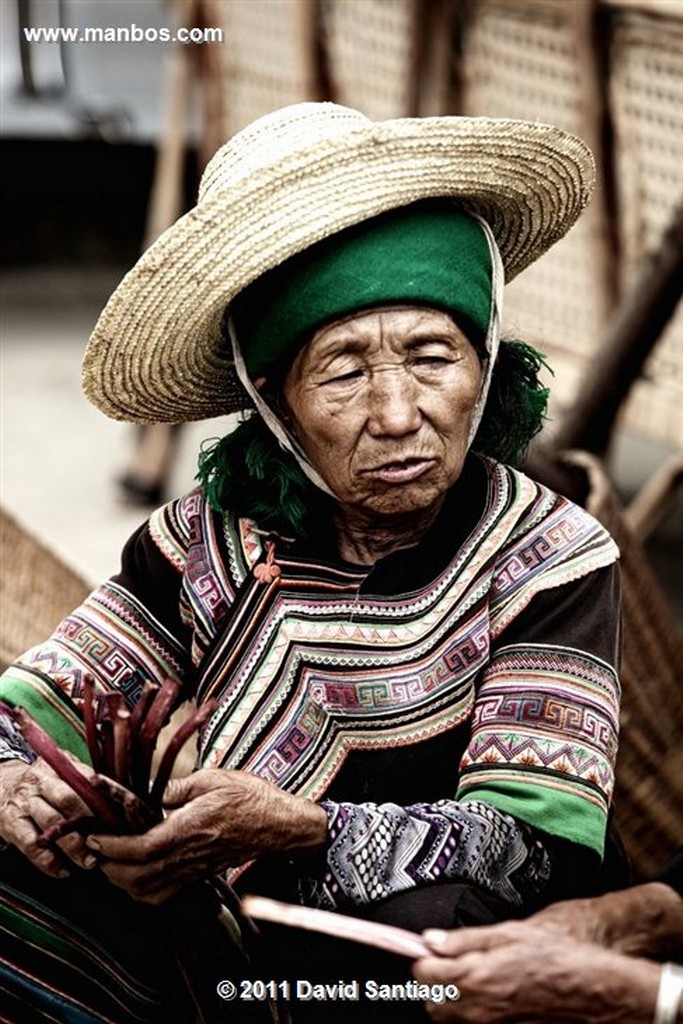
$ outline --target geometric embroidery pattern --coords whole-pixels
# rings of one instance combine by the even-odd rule
[[[536,785],[551,774],[562,780],[564,792],[574,788],[578,795],[585,795],[587,790],[606,808],[612,795],[618,734],[619,682],[612,667],[582,652],[563,647],[518,644],[497,651],[483,676],[473,717],[471,739],[461,764],[460,794],[466,794],[469,783],[480,784],[482,780],[503,790],[511,784]]]
[[[479,801],[459,803],[445,801],[401,807],[394,804],[374,805],[340,804],[322,801],[327,814],[329,840],[326,871],[320,881],[303,894],[305,902],[334,910],[346,903],[362,905],[420,886],[455,878],[477,885],[510,904],[519,906],[540,891],[550,876],[549,857],[543,845],[523,823]]]
[[[506,693],[494,691],[493,663],[504,673],[508,664],[517,688],[520,680],[510,660],[492,659],[491,642],[538,593],[613,562],[616,549],[605,531],[584,511],[510,469],[489,463],[490,495],[486,513],[453,561],[423,590],[391,600],[375,600],[360,592],[365,574],[277,554],[280,573],[265,588],[248,572],[258,536],[243,519],[225,525],[231,563],[244,581],[222,638],[203,667],[199,698],[216,698],[220,705],[203,735],[199,758],[204,765],[249,770],[301,795],[319,798],[351,751],[422,741],[472,717],[475,723],[488,715],[497,727],[479,734],[479,747],[468,752],[469,764],[498,762],[542,767],[547,776],[558,771],[604,788],[602,804],[611,786],[615,734],[610,717],[598,704],[582,706],[578,690],[570,700],[571,688],[542,697],[533,687],[525,691],[525,708],[513,708]],[[554,721],[578,715],[581,719],[580,737],[559,747],[548,735]],[[565,659],[561,671],[584,673],[589,688],[601,669]],[[553,666],[538,664],[544,683],[553,677]],[[524,716],[539,719],[530,733],[524,724]]]

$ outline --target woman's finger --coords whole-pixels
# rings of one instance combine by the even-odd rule
[[[7,795],[11,802],[20,805],[34,796],[41,796],[65,817],[70,817],[88,813],[86,806],[69,785],[63,780],[39,757],[33,764],[21,766],[12,777],[11,792]],[[87,768],[78,764],[78,770],[86,772]]]
[[[417,981],[428,983],[457,983],[455,980],[458,975],[458,963],[454,959],[434,957],[425,957],[413,962],[412,972]]]
[[[41,872],[52,877],[59,878],[67,877],[70,872],[62,856],[53,850],[40,846],[38,842],[41,830],[30,816],[16,813],[10,822],[3,822],[3,836],[7,842],[15,847]]]
[[[97,833],[87,837],[84,846],[103,860],[125,863],[144,864],[154,857],[156,853],[154,840],[150,841],[147,835],[120,836]]]
[[[530,922],[520,921],[509,921],[494,925],[462,928],[448,931],[439,929],[429,929],[421,933],[425,943],[439,956],[457,957],[471,952],[483,952],[513,943],[538,938],[539,928]]]
[[[35,825],[36,829],[36,843],[43,849],[51,850],[57,861],[64,867],[64,858],[87,870],[95,867],[97,863],[96,858],[85,847],[83,837],[77,832],[70,833],[62,837],[54,843],[46,847],[41,842],[42,837],[47,830],[64,822],[65,817],[42,796],[36,796],[29,800],[27,806],[28,816]]]
[[[189,866],[177,861],[162,861],[152,864],[136,864],[105,860],[101,862],[101,869],[111,884],[126,891],[131,897],[139,901],[157,905],[165,902],[180,889],[196,880],[196,875]]]

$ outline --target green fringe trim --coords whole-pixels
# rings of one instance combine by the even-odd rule
[[[501,344],[492,376],[490,388],[483,416],[472,446],[473,450],[513,467],[518,467],[524,459],[531,440],[541,431],[546,418],[549,390],[541,384],[538,375],[543,367],[552,373],[544,356],[528,344],[514,339]]]
[[[262,528],[286,536],[306,536],[309,532],[308,521],[324,497],[305,475],[292,455],[284,450],[259,416],[254,413],[228,435],[203,448],[199,455],[197,478],[211,507],[220,512],[230,509],[238,515],[252,519]]]
[[[309,535],[318,516],[330,512],[330,499],[309,481],[292,455],[284,450],[258,415],[252,414],[230,434],[203,448],[199,456],[197,478],[210,505],[219,512],[231,510],[238,515],[253,519],[261,528],[284,536],[300,537]],[[520,464],[532,439],[542,428],[545,419],[549,390],[540,383],[538,375],[542,367],[548,367],[544,356],[527,344],[517,341],[507,341],[501,344],[483,417],[472,447],[476,451],[512,466]]]

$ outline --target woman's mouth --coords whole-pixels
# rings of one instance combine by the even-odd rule
[[[366,470],[365,474],[387,483],[400,484],[412,481],[420,477],[434,466],[436,461],[434,458],[426,458],[409,458],[387,462],[376,467]]]

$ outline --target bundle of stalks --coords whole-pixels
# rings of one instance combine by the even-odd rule
[[[46,829],[37,841],[44,846],[54,845],[60,838],[72,832],[130,834],[143,833],[163,819],[163,795],[177,757],[188,739],[201,729],[215,709],[215,702],[208,702],[195,711],[172,733],[153,778],[152,763],[159,736],[181,701],[181,685],[170,677],[160,686],[147,681],[131,712],[120,692],[96,692],[92,681],[85,682],[83,694],[83,716],[87,743],[93,771],[89,773],[51,738],[25,708],[12,708],[0,703],[0,711],[14,719],[25,741],[79,796],[90,813],[65,819]],[[164,918],[168,939],[194,1008],[194,1024],[229,1024],[233,1019],[229,1004],[223,1004],[216,994],[216,979],[233,974],[237,977],[250,977],[257,929],[241,910],[239,899],[223,877],[215,875],[187,886],[154,910]],[[270,998],[254,1008],[254,1015],[244,1019],[252,1024],[272,1024],[286,1019]],[[240,938],[236,943],[234,929],[236,925]]]
[[[180,701],[181,687],[178,681],[168,677],[161,686],[147,681],[132,712],[128,708],[121,692],[96,692],[92,680],[85,680],[83,695],[83,713],[87,744],[94,774],[87,776],[69,754],[63,751],[24,708],[0,707],[14,719],[27,743],[74,791],[88,808],[89,814],[64,819],[45,830],[38,841],[47,847],[66,834],[77,831],[84,835],[94,831],[128,834],[144,832],[163,819],[162,799],[178,754],[191,735],[201,729],[216,707],[211,701],[201,706],[177,728],[169,740],[154,778],[151,774],[152,760],[159,736]]]

